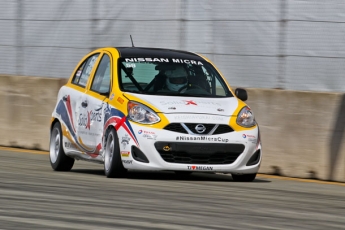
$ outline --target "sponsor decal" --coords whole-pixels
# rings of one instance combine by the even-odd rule
[[[222,112],[224,112],[224,109],[218,108],[217,111]]]
[[[213,167],[211,166],[196,166],[192,165],[194,166],[187,166],[187,169],[190,170],[206,171],[212,171],[213,169]]]
[[[207,101],[189,100],[184,100],[180,101],[160,101],[160,104],[163,105],[171,106],[178,105],[196,105],[202,107],[219,106],[223,106],[220,103],[212,101]]]
[[[76,74],[77,78],[78,77],[81,75],[82,71],[80,70],[78,70]]]
[[[197,103],[191,100],[184,100],[186,106],[187,105],[197,105]]]
[[[248,138],[248,141],[255,144],[257,143],[257,139],[256,136],[253,135],[243,134],[242,135],[243,138]]]
[[[176,107],[170,107],[167,109],[176,110]]]
[[[101,110],[95,111],[97,110],[90,110],[92,111],[87,111],[87,113],[80,113],[77,121],[79,126],[84,127],[86,128],[84,129],[88,129],[90,130],[91,125],[91,121],[101,122],[102,120],[102,112]]]
[[[127,164],[132,164],[133,160],[122,160],[122,163]]]
[[[98,133],[88,132],[88,135],[91,136],[100,136],[102,134]]]
[[[130,152],[128,151],[121,151],[121,156],[124,157],[129,157],[130,156]]]
[[[249,141],[254,144],[258,143],[257,142],[257,140],[256,136],[252,135],[248,135],[247,133],[248,141]]]
[[[171,63],[169,62],[176,63],[182,63],[189,64],[198,65],[202,66],[204,64],[200,61],[198,61],[187,59],[169,58],[153,58],[148,57],[144,58],[125,58],[125,62],[152,62],[167,63]],[[134,67],[132,66],[128,66],[134,68],[135,66],[135,64],[127,64],[126,65],[127,68],[127,65],[134,65]]]
[[[156,140],[157,135],[151,134],[143,134],[143,137],[147,139],[154,140]]]
[[[165,151],[169,151],[173,149],[169,146],[164,146],[163,149]]]
[[[170,63],[169,58],[152,58],[146,57],[148,58],[125,58],[125,62],[164,62],[169,63],[169,61]]]
[[[102,120],[102,114],[101,110],[99,111],[92,111],[88,112],[90,115],[90,120],[93,121],[101,122]]]
[[[152,131],[140,130],[139,129],[138,134],[143,134],[141,133],[148,134],[153,134],[153,135],[156,133]]]
[[[136,65],[133,63],[129,63],[131,64],[126,64],[126,68],[136,68]]]
[[[201,141],[218,142],[222,142],[226,143],[229,142],[229,139],[225,138],[217,137],[199,136],[177,136],[176,139],[178,141]]]
[[[113,100],[114,96],[114,93],[112,93],[110,97],[110,100]]]
[[[251,143],[256,144],[257,143],[257,139],[255,138],[250,138],[248,139]]]
[[[129,134],[125,134],[124,138],[123,136],[121,142],[121,143],[123,147],[123,148],[127,148],[125,147],[129,144],[130,138],[128,135]]]
[[[87,131],[81,131],[83,130],[79,131],[79,134],[83,135],[87,135],[95,137],[102,135],[99,133],[98,133]]]
[[[78,126],[85,127],[85,129],[90,129],[90,120],[89,113],[86,114],[80,113],[77,121],[78,125]]]
[[[79,121],[82,127],[88,128],[85,130],[80,130],[80,134],[89,135],[93,137],[102,135],[102,132],[90,132],[87,130],[89,127],[88,121],[91,121],[91,117],[94,117],[97,121],[97,115],[91,115],[91,113],[86,113],[91,116],[89,118],[84,116],[84,121],[81,121],[76,113],[76,123],[73,122],[73,115],[72,108],[71,104],[72,104],[70,95],[65,95],[58,103],[56,108],[56,112],[60,117],[64,124],[65,124],[64,129],[70,133],[71,137],[77,148],[84,152],[93,158],[98,157],[99,153],[102,148],[102,144],[100,142],[95,148],[91,148],[83,144],[82,138],[77,136],[75,126],[78,126]],[[103,112],[104,112],[104,130],[106,130],[108,126],[112,124],[115,125],[115,129],[117,130],[120,128],[124,129],[133,140],[138,147],[139,145],[133,130],[129,122],[125,120],[126,116],[122,112],[112,107],[108,103],[104,103],[105,107]],[[103,108],[103,106],[96,109],[92,112],[102,114],[98,111]],[[101,116],[103,121],[103,114],[102,116]]]
[[[120,97],[118,97],[117,100],[120,104],[123,104],[124,100]]]
[[[77,146],[73,143],[69,142],[65,142],[65,147],[68,148],[73,149],[77,149]]]
[[[81,137],[76,135],[76,131],[75,126],[78,126],[79,121],[81,126],[86,128],[88,128],[84,130],[80,130],[80,134],[89,135],[93,137],[98,136],[102,136],[103,134],[97,130],[94,130],[97,132],[91,132],[87,130],[89,127],[88,125],[88,121],[91,121],[91,118],[97,120],[97,115],[91,115],[94,113],[102,114],[103,130],[107,130],[110,125],[114,125],[117,131],[121,128],[127,133],[137,146],[139,146],[139,144],[130,123],[126,120],[126,116],[120,111],[114,108],[107,103],[104,103],[102,107],[96,109],[90,113],[86,113],[90,115],[90,120],[87,115],[83,117],[84,121],[78,117],[78,114],[76,114],[76,122],[74,123],[71,101],[70,95],[65,95],[58,103],[56,110],[57,116],[58,114],[65,125],[65,129],[70,133],[71,137],[77,148],[81,150],[90,156],[94,158],[99,156],[99,153],[102,148],[102,144],[100,142],[96,147],[92,148],[84,145]]]
[[[190,64],[199,65],[203,65],[202,62],[198,61],[183,59],[174,59],[173,57],[172,61],[175,63],[181,63]]]
[[[139,134],[144,134],[141,136],[147,139],[156,140],[157,134],[156,136],[155,132],[143,130],[139,130],[138,133]]]
[[[216,116],[202,115],[177,115],[173,117],[176,120],[180,120],[184,121],[188,120],[193,121],[198,120],[219,121],[225,121],[225,119],[230,119],[225,117],[220,116]]]

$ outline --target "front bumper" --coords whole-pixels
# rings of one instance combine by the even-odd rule
[[[157,129],[145,127],[132,123],[132,128],[136,141],[131,140],[126,133],[119,130],[120,151],[124,167],[128,169],[159,171],[163,170],[176,171],[206,171],[227,173],[246,174],[257,173],[261,163],[262,153],[258,127],[250,130],[237,132],[235,131],[217,135],[199,135],[183,134],[162,129]],[[125,143],[121,140],[127,139]]]

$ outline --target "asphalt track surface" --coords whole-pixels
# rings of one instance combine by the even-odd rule
[[[170,172],[159,173],[149,172],[130,172],[127,178],[119,179],[109,179],[104,176],[102,165],[77,160],[71,172],[56,172],[51,169],[47,154],[39,154],[32,152],[20,152],[0,150],[0,229],[154,229],[186,229],[190,230],[227,229],[345,229],[345,184],[312,182],[308,181],[290,180],[261,175],[253,182],[249,183],[234,182],[230,175],[209,174],[195,173],[188,177],[182,178]]]

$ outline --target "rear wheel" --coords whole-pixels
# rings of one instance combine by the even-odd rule
[[[56,122],[53,127],[50,138],[50,152],[49,156],[51,165],[54,170],[57,171],[70,171],[74,164],[74,159],[67,156],[64,151],[63,149],[62,142],[62,135],[61,126],[59,122]]]
[[[104,162],[104,168],[105,174],[108,178],[121,177],[125,176],[125,175],[127,171],[123,166],[121,159],[119,145],[119,143],[117,135],[114,129],[112,128],[111,128],[106,137],[105,145]]]
[[[257,174],[256,173],[254,174],[248,174],[240,175],[232,174],[232,177],[234,181],[241,182],[252,182],[255,178]]]

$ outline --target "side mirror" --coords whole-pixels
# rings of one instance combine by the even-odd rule
[[[235,95],[240,99],[243,101],[246,101],[248,98],[247,92],[246,90],[241,88],[237,88],[235,91]]]

